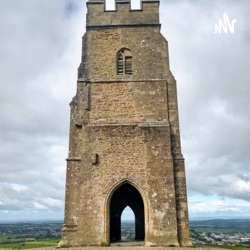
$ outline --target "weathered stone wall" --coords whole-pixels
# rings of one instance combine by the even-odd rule
[[[91,85],[91,102],[90,123],[129,123],[152,122],[157,121],[168,122],[168,108],[166,104],[167,96],[166,82],[136,82],[104,83],[95,83]],[[157,105],[157,110],[155,107]]]
[[[169,69],[167,40],[160,34],[159,15],[159,1],[143,1],[143,9],[139,11],[129,11],[129,1],[122,0],[116,1],[117,10],[113,12],[104,12],[104,0],[88,0],[87,31],[83,37],[82,61],[78,71],[77,93],[71,103],[71,114],[69,152],[68,158],[65,209],[65,222],[62,234],[61,246],[70,245],[99,245],[103,242],[110,242],[110,202],[117,189],[126,182],[138,190],[144,203],[145,225],[145,245],[181,245],[190,246],[184,160],[181,151],[179,128],[176,83]],[[117,54],[123,47],[130,50],[132,54],[132,75],[117,75]]]

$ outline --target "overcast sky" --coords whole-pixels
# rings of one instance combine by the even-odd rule
[[[76,91],[77,70],[81,56],[81,38],[85,31],[86,1],[80,0],[0,0],[1,32],[0,47],[0,120],[0,221],[16,219],[63,219],[66,163],[68,144],[69,116],[69,104]],[[178,84],[179,110],[183,153],[186,160],[186,169],[190,218],[211,217],[221,218],[230,217],[236,218],[249,217],[250,203],[250,84],[249,76],[250,68],[250,0],[160,0],[162,32],[169,42],[170,66]],[[234,32],[215,34],[215,24],[222,18],[225,12],[231,21],[236,20]]]

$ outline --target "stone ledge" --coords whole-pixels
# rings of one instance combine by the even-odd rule
[[[81,161],[81,157],[70,157],[65,160],[67,161]]]
[[[107,29],[122,28],[128,28],[132,27],[133,28],[150,27],[155,27],[160,29],[161,28],[161,24],[123,24],[125,25],[121,24],[117,24],[119,25],[90,25],[86,26],[86,30],[89,31],[94,30],[98,30],[98,31],[103,29]]]
[[[124,77],[123,79],[119,78],[115,80],[94,80],[94,81],[83,79],[85,78],[80,78],[76,81],[79,83],[93,84],[94,83],[107,83],[105,84],[114,83],[121,83],[142,82],[151,82],[149,83],[156,82],[167,82],[167,79],[132,79],[128,77]]]
[[[147,122],[143,123],[90,123],[87,125],[85,126],[90,127],[117,127],[122,126],[120,127],[129,126],[148,127],[169,127],[169,123],[167,122]]]

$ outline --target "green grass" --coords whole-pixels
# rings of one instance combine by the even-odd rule
[[[207,245],[203,245],[203,247],[201,245],[201,248],[206,247],[219,248],[225,249],[238,250],[250,250],[250,247],[233,246],[217,245],[209,244],[205,244]]]
[[[50,239],[46,240],[32,241],[27,241],[27,239],[22,239],[22,241],[23,242],[14,243],[10,243],[4,244],[0,243],[0,250],[3,249],[5,250],[10,249],[28,249],[35,248],[52,247],[56,247],[59,241],[59,239]],[[19,239],[17,240],[21,240],[21,239]],[[15,238],[14,240],[16,240]],[[29,240],[31,240],[30,238]]]
[[[248,247],[234,246],[215,246],[218,247],[226,249],[237,250],[249,250],[250,248]]]

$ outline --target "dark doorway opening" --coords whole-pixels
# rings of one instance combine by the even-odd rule
[[[110,205],[110,241],[113,242],[117,241],[121,241],[121,216],[124,209],[129,206],[133,212],[135,217],[135,240],[143,241],[145,237],[145,231],[144,206],[142,198],[139,192],[136,188],[129,184],[125,183],[116,190],[113,194],[111,198]]]

